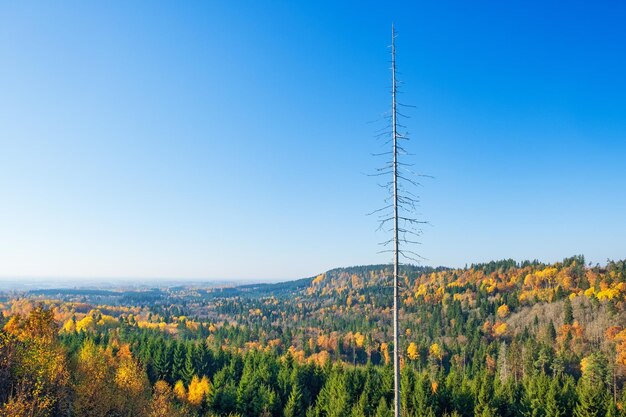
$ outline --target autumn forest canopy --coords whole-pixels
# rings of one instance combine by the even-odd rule
[[[195,285],[132,290],[56,289],[5,292],[0,295],[0,416],[242,416],[309,417],[392,416],[393,383],[390,268],[380,265],[335,269],[311,278],[277,284],[257,284],[213,289]],[[402,414],[408,416],[626,416],[626,261],[610,261],[605,265],[589,266],[581,255],[555,263],[499,261],[458,269],[405,266],[401,271],[401,388]]]

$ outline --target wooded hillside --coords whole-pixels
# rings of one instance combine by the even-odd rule
[[[392,395],[391,346],[391,290],[387,265],[334,269],[318,276],[293,282],[210,289],[193,286],[155,288],[148,291],[52,290],[5,294],[0,299],[2,313],[0,338],[0,414],[10,416],[163,416],[167,415],[318,416],[389,416]],[[551,265],[535,262],[497,261],[461,269],[410,267],[403,268],[402,302],[402,399],[406,416],[606,416],[626,414],[626,262],[610,262],[602,266],[589,266],[579,255]]]

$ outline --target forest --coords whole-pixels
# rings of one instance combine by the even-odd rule
[[[311,278],[277,284],[261,284],[216,288],[193,284],[173,287],[105,290],[95,288],[10,291],[0,294],[0,416],[164,416],[385,417],[393,415],[392,324],[391,318],[392,290],[388,264],[335,269]],[[626,416],[626,261],[608,261],[603,265],[588,265],[582,255],[551,264],[508,260],[472,265],[460,269],[404,266],[401,271],[401,399],[404,416],[599,417]]]

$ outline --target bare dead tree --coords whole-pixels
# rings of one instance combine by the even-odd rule
[[[407,128],[398,122],[398,117],[407,117],[398,111],[398,106],[402,106],[397,100],[399,82],[397,78],[395,42],[396,34],[392,23],[391,62],[392,83],[391,88],[392,104],[387,126],[377,133],[377,138],[385,139],[383,145],[387,150],[374,155],[388,157],[383,166],[372,176],[391,178],[386,182],[379,185],[387,190],[388,196],[385,200],[385,206],[371,213],[378,215],[379,225],[378,229],[391,234],[392,238],[380,243],[384,248],[378,253],[393,253],[393,355],[394,377],[394,417],[400,417],[400,354],[399,331],[399,284],[400,266],[402,261],[413,261],[418,263],[423,258],[410,247],[419,243],[418,239],[421,234],[420,224],[427,223],[416,219],[416,209],[420,200],[412,190],[421,184],[414,178],[424,176],[416,174],[411,170],[412,164],[400,160],[404,157],[410,155],[400,141],[409,141],[408,131],[402,133],[398,130]]]

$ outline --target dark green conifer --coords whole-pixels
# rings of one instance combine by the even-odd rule
[[[387,404],[387,403],[384,397],[381,397],[378,406],[376,410],[375,417],[390,417],[394,416],[392,411]]]
[[[284,417],[304,417],[304,410],[302,406],[302,394],[299,384],[295,384],[292,389],[284,409]]]
[[[569,298],[570,297],[566,297],[564,303],[564,309],[563,316],[564,324],[569,325],[573,324],[574,319],[573,314],[573,310],[571,302]]]
[[[172,358],[171,379],[172,382],[175,382],[184,378],[183,374],[183,370],[185,365],[186,354],[186,350],[184,344],[180,342],[174,341],[173,344],[173,354]]]
[[[565,412],[560,401],[559,395],[560,391],[560,385],[558,379],[554,378],[551,383],[545,398],[545,415],[553,417],[565,417]]]
[[[181,371],[181,379],[186,385],[190,382],[194,375],[197,375],[197,371],[195,365],[195,349],[193,343],[188,343],[186,349],[184,365]]]

